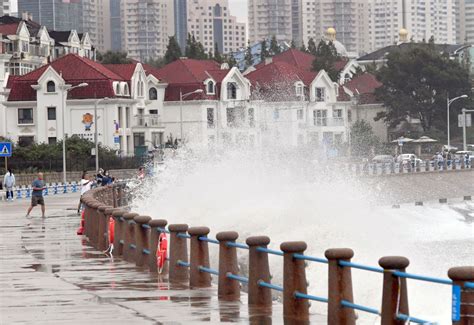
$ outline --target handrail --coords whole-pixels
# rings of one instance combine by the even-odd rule
[[[448,285],[452,285],[454,283],[450,280],[425,276],[413,274],[405,272],[398,271],[394,271],[392,274],[395,276],[402,278],[407,278],[412,279],[429,282],[436,283],[444,284]]]
[[[284,287],[280,286],[265,282],[263,280],[259,280],[257,283],[259,286],[264,287],[281,292],[283,292],[283,288]]]
[[[257,246],[256,251],[260,252],[264,252],[270,254],[276,255],[278,256],[282,256],[284,255],[283,252],[266,248],[264,247],[258,247]]]
[[[244,283],[248,283],[248,278],[246,277],[235,275],[229,272],[229,273],[226,274],[226,277],[230,279],[231,279]]]
[[[209,238],[205,236],[201,236],[197,238],[199,239],[199,240],[215,244],[219,244],[220,242],[217,240]]]
[[[382,273],[385,271],[381,268],[369,266],[364,265],[351,262],[343,261],[341,260],[338,262],[340,266],[347,267],[349,267],[364,270],[373,272]]]
[[[424,320],[407,315],[398,313],[396,316],[397,319],[400,320],[414,323],[423,324],[432,324],[432,322]]]
[[[157,232],[166,233],[170,233],[169,230],[165,229],[167,228],[157,227]]]
[[[344,300],[341,301],[341,306],[345,307],[346,308],[350,308],[356,310],[358,310],[373,314],[380,315],[380,312],[377,310],[373,308],[364,306],[362,305],[355,304],[351,302]]]
[[[177,262],[178,267],[179,266],[186,267],[190,267],[190,263],[179,260]]]
[[[306,255],[295,253],[294,252],[293,257],[294,259],[305,260],[321,263],[323,263],[327,264],[328,262],[328,260],[323,258],[314,257]]]
[[[307,294],[304,294],[299,292],[295,292],[294,294],[295,298],[312,300],[315,301],[321,302],[328,303],[328,299],[326,298],[316,296]]]
[[[219,272],[217,270],[201,266],[198,267],[199,271],[212,274],[215,275],[219,275]]]
[[[184,233],[177,233],[177,234],[176,236],[180,238],[190,239],[192,237],[188,234]]]
[[[233,242],[228,241],[225,243],[227,247],[232,247],[244,249],[249,249],[249,246],[245,244]]]
[[[136,249],[136,245],[131,243],[130,245],[129,243],[129,248],[134,249]]]
[[[150,250],[146,249],[144,249],[143,248],[142,253],[148,255],[151,253]]]
[[[465,282],[464,285],[464,287],[470,289],[474,289],[474,282]]]
[[[151,227],[147,224],[142,224],[141,227],[145,229],[150,229]]]

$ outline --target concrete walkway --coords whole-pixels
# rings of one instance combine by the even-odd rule
[[[0,202],[1,219],[0,236],[1,257],[0,264],[0,324],[159,324],[188,324],[228,322],[263,324],[283,323],[281,303],[274,303],[273,318],[257,316],[250,318],[244,295],[238,303],[222,303],[217,300],[215,288],[193,291],[186,288],[170,287],[166,279],[137,268],[133,265],[118,259],[114,261],[88,246],[81,237],[75,234],[80,220],[73,210],[77,208],[78,197],[77,193],[46,197],[47,209],[45,220],[41,218],[39,208],[33,210],[31,219],[24,218],[28,202],[25,198],[12,203]],[[311,322],[325,324],[325,317],[315,314]]]

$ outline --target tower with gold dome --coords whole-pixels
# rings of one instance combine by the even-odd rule
[[[332,42],[335,47],[337,52],[339,56],[344,57],[348,57],[350,56],[346,49],[346,48],[342,43],[338,41],[336,37],[337,33],[335,28],[331,27],[327,28],[324,34],[323,39],[326,43]]]

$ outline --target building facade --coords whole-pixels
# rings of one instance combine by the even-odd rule
[[[292,10],[299,10],[300,5],[292,6],[292,0],[281,0],[277,1],[271,0],[248,0],[248,13],[249,35],[249,39],[251,43],[258,42],[264,39],[268,39],[275,35],[278,41],[284,41],[290,43],[294,37],[293,32],[293,27],[292,18],[294,14]]]
[[[0,16],[9,15],[11,14],[10,7],[10,0],[2,0],[2,3],[0,5]]]
[[[201,42],[207,52],[214,52],[215,43],[220,53],[228,53],[235,52],[246,47],[246,24],[237,22],[235,17],[230,14],[229,6],[227,0],[193,0],[187,2],[187,29],[190,34],[194,35],[197,41]]]
[[[112,48],[111,31],[111,0],[82,0],[83,10],[83,30],[87,32],[92,41],[100,52],[104,52]]]
[[[185,49],[188,30],[187,26],[188,22],[187,13],[187,0],[174,0],[174,24],[175,36],[177,41],[180,46],[182,52],[184,53]]]
[[[457,43],[461,44],[465,43],[474,44],[474,0],[457,0]]]
[[[123,50],[126,51],[129,57],[143,62],[149,59],[164,56],[168,42],[168,36],[173,34],[174,19],[173,16],[173,2],[166,0],[122,0],[120,4],[121,16],[121,42]]]

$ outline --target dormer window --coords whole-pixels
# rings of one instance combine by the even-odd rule
[[[296,96],[299,97],[303,95],[303,84],[299,83],[297,83],[295,87]]]
[[[346,73],[344,77],[344,83],[346,83],[350,81],[350,77],[351,78],[349,73]]]
[[[208,80],[207,87],[207,94],[214,94],[215,92],[215,85],[213,81],[211,79],[209,82]]]
[[[118,82],[115,87],[115,91],[116,95],[120,95],[120,85]]]
[[[227,84],[227,99],[237,99],[237,87],[235,83],[234,82],[230,82],[228,83]]]
[[[123,95],[125,96],[129,96],[129,88],[127,83],[124,83],[123,86],[124,92],[123,90]]]
[[[321,87],[316,87],[315,90],[315,98],[317,102],[324,102],[325,100],[325,88]]]
[[[151,87],[149,90],[149,100],[157,100],[158,98],[157,89],[155,87]]]
[[[56,92],[56,88],[55,83],[54,81],[48,81],[47,84],[47,91],[48,93],[52,93]]]

